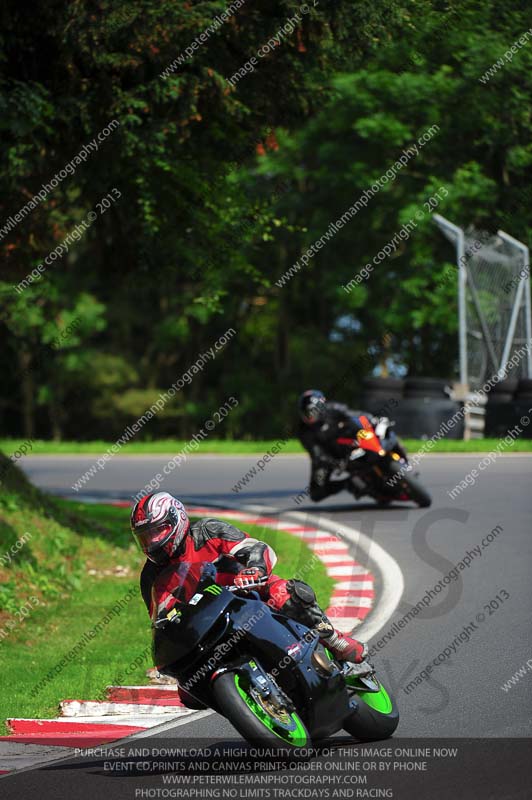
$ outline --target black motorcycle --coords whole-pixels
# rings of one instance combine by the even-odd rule
[[[398,726],[399,714],[394,700],[377,678],[373,666],[366,662],[359,665],[336,661],[312,630],[271,609],[255,591],[223,587],[216,583],[216,569],[212,563],[196,564],[183,563],[164,571],[154,585],[153,646],[154,661],[161,673],[174,677],[187,704],[195,708],[210,707],[227,718],[246,740],[262,746],[293,749],[306,747],[343,729],[357,739],[369,741],[390,737]]]

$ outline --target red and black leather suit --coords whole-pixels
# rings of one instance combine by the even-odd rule
[[[268,577],[258,590],[263,600],[275,610],[282,610],[286,615],[319,632],[320,636],[328,636],[335,630],[317,602],[314,590],[307,584],[296,579],[285,580],[271,573],[277,559],[275,553],[269,545],[254,538],[227,522],[211,518],[204,518],[192,523],[177,556],[171,560],[170,565],[182,562],[197,564],[204,562],[214,563],[218,570],[217,581],[220,585],[232,585],[237,574],[244,568],[256,567],[263,570]],[[142,596],[151,617],[152,611],[152,589],[155,581],[164,580],[164,572],[169,565],[160,566],[147,559],[141,572],[140,583]]]

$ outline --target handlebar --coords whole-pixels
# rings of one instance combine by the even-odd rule
[[[260,583],[256,583],[247,585],[246,587],[228,586],[222,587],[231,592],[242,591],[247,591],[252,590],[256,588],[264,587],[265,583],[264,582]]]

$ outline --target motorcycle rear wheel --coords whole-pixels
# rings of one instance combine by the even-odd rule
[[[356,696],[358,708],[344,723],[343,728],[352,736],[363,741],[375,741],[388,738],[393,734],[399,724],[399,713],[393,696],[388,693],[381,684],[380,691],[376,693],[357,691]]]
[[[252,695],[246,688],[241,676],[236,672],[226,672],[216,679],[213,690],[218,705],[221,711],[236,729],[247,741],[260,746],[271,748],[295,748],[311,746],[311,741],[307,729],[297,713],[268,707],[267,703]]]

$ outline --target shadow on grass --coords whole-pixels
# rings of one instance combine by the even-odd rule
[[[103,538],[116,547],[127,549],[131,544],[131,536],[129,528],[129,509],[111,506],[105,507],[92,507],[85,504],[68,502],[47,494],[33,486],[20,469],[0,452],[0,473],[3,473],[3,481],[0,487],[0,520],[2,508],[10,511],[25,510],[44,518],[49,519],[83,537],[94,537]],[[4,542],[3,529],[0,528],[0,541]],[[8,541],[11,542],[9,531],[7,531]]]

